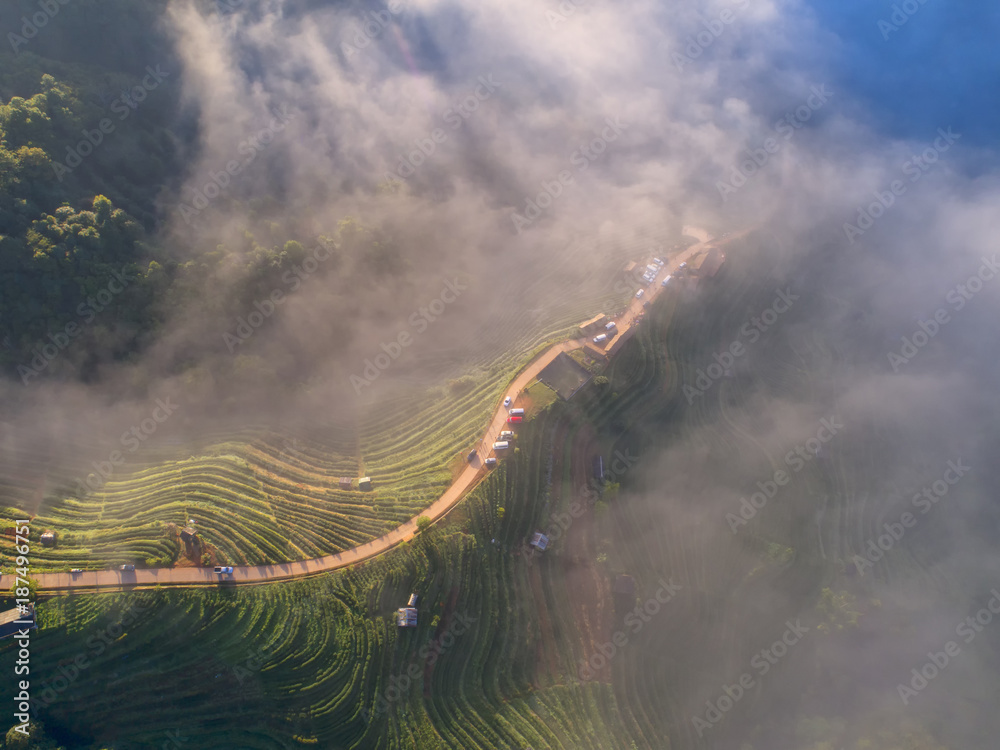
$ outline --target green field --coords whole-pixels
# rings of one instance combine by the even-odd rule
[[[776,336],[760,341],[737,371],[688,405],[681,388],[773,293],[773,284],[754,283],[738,262],[713,285],[664,298],[608,370],[608,386],[589,385],[572,402],[555,401],[519,432],[516,451],[446,518],[413,541],[365,565],[307,580],[247,588],[160,591],[57,597],[40,604],[40,630],[32,642],[33,696],[54,698],[38,714],[50,733],[69,747],[145,748],[178,730],[189,748],[546,748],[577,749],[764,748],[941,750],[989,743],[978,731],[991,707],[970,701],[960,665],[944,679],[955,697],[946,703],[969,719],[964,736],[940,737],[938,713],[907,713],[878,686],[857,678],[865,664],[835,657],[881,632],[904,629],[913,613],[887,596],[882,582],[910,580],[946,591],[948,575],[903,551],[870,577],[853,576],[849,557],[863,547],[885,509],[858,488],[874,486],[878,468],[852,441],[830,442],[827,458],[801,471],[790,486],[735,535],[723,518],[733,499],[706,494],[705,477],[743,492],[743,461],[766,470],[782,458],[762,435],[761,389],[819,399],[812,383],[839,356],[823,342]],[[755,652],[779,637],[787,621],[799,619],[806,630],[801,643],[717,724],[700,737],[692,720],[746,669]],[[649,599],[668,578],[681,590],[592,676],[580,670],[618,630],[626,630],[627,611]],[[584,503],[588,511],[560,532],[556,525],[584,497],[574,471],[595,453],[638,457]],[[412,591],[421,595],[419,628],[399,630],[392,617]],[[659,455],[676,475],[669,485],[649,485],[649,455]],[[635,600],[611,596],[610,583],[622,572],[635,577]],[[83,653],[89,666],[60,690],[59,672]],[[873,445],[893,435],[856,423],[851,432]],[[537,529],[554,540],[545,554],[532,553],[526,543]],[[143,606],[120,632],[115,626],[134,602]],[[816,543],[816,508],[823,506],[822,547]],[[680,445],[685,464],[674,467],[669,450]],[[838,717],[849,712],[860,718],[848,724]]]
[[[39,509],[32,522],[34,571],[99,568],[130,562],[145,567],[171,566],[186,554],[177,533],[193,518],[204,546],[191,555],[195,564],[206,550],[215,564],[279,563],[331,554],[374,539],[415,516],[440,496],[452,480],[448,465],[481,437],[507,385],[525,363],[552,343],[575,333],[577,323],[596,309],[611,309],[622,302],[614,287],[614,274],[624,257],[641,252],[645,245],[599,247],[581,241],[562,252],[570,262],[579,254],[598,252],[606,272],[574,270],[565,296],[538,298],[557,279],[568,273],[539,258],[537,269],[527,269],[532,283],[511,285],[508,298],[490,327],[458,356],[439,352],[431,365],[434,376],[429,384],[397,382],[357,405],[358,417],[338,422],[334,414],[323,426],[304,433],[279,432],[251,425],[235,433],[202,436],[190,446],[152,445],[118,468],[97,491],[80,492],[80,480],[94,470],[88,462],[52,464],[29,446],[12,446],[8,468],[1,478],[9,518],[25,517],[31,508]],[[338,477],[372,476],[373,492],[339,490]],[[56,548],[43,548],[36,539],[45,530],[54,530],[60,539]],[[10,560],[11,540],[2,538],[0,549]],[[546,313],[542,318],[531,311],[544,302]],[[102,455],[122,446],[110,445]]]

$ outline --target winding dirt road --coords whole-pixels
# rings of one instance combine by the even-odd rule
[[[234,567],[232,575],[215,574],[212,568],[160,568],[129,571],[112,570],[90,571],[74,574],[68,572],[44,573],[33,576],[44,594],[104,588],[129,588],[133,587],[236,584],[259,583],[312,575],[341,568],[376,556],[415,536],[417,532],[417,518],[413,518],[385,535],[346,551],[322,557],[282,564]],[[483,463],[497,434],[506,427],[507,409],[500,406],[483,437],[473,462],[468,464],[443,495],[421,514],[436,522],[455,506],[478,482],[487,472]],[[659,282],[678,264],[694,258],[712,239],[708,234],[693,227],[684,227],[683,232],[701,241],[679,253],[662,269],[641,299],[634,298],[625,313],[617,320],[618,328],[615,336],[606,343],[607,350],[641,318],[644,303],[654,300],[663,290]],[[603,355],[604,351],[596,347],[588,337],[562,342],[554,345],[530,362],[511,383],[506,393],[515,403],[518,395],[538,374],[562,352],[568,352],[585,346]],[[14,575],[0,576],[0,585],[9,589],[13,584]]]

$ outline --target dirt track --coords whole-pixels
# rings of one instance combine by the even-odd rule
[[[357,547],[327,556],[283,564],[234,567],[233,574],[225,576],[216,575],[211,568],[172,568],[138,569],[133,572],[114,570],[89,571],[73,575],[68,572],[39,574],[35,576],[41,590],[46,592],[161,585],[217,585],[221,583],[258,583],[312,575],[348,566],[378,555],[415,536],[417,529],[415,517],[387,534]],[[476,459],[468,464],[442,496],[420,514],[436,521],[449,512],[486,473],[482,460],[492,451],[482,446],[491,446],[497,434],[506,427],[507,410],[500,405],[490,425],[484,434]],[[659,281],[675,266],[696,256],[712,238],[705,233],[692,227],[684,227],[684,233],[703,240],[678,254],[660,272],[642,299],[633,299],[628,309],[617,321],[618,329],[616,335],[606,343],[607,349],[641,318],[644,303],[654,300],[662,290]],[[585,346],[603,354],[588,338],[560,342],[554,345],[530,362],[513,381],[505,394],[513,399],[559,354]],[[13,584],[14,575],[0,576],[0,585],[9,589]]]

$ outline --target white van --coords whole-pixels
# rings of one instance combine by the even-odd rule
[[[525,414],[525,410],[522,408],[514,408],[509,410],[509,416],[522,416]]]
[[[644,289],[640,289],[636,292],[635,296],[637,299],[642,297],[644,294]]]
[[[617,324],[613,321],[608,323],[604,326],[606,331],[611,331],[615,329]]]
[[[607,334],[601,334],[593,338],[593,343],[598,344],[603,343],[607,341]]]
[[[497,441],[492,444],[493,450],[503,450],[509,448],[509,443],[506,441]]]
[[[670,281],[672,277],[671,275],[666,276],[661,283],[661,287],[666,287]]]

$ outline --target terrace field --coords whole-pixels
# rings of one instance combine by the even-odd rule
[[[201,436],[191,444],[152,444],[116,471],[96,490],[81,491],[81,479],[94,470],[88,462],[55,465],[12,437],[0,481],[10,519],[37,511],[32,523],[33,535],[52,529],[60,538],[55,549],[33,544],[33,570],[100,569],[131,562],[147,568],[200,563],[204,553],[216,564],[256,564],[292,561],[338,552],[374,539],[416,515],[438,498],[451,481],[453,466],[481,436],[507,384],[528,360],[552,343],[574,334],[577,324],[596,310],[611,311],[622,307],[621,270],[624,259],[655,251],[653,241],[601,246],[582,238],[561,252],[562,265],[539,259],[537,268],[524,268],[528,282],[512,283],[489,328],[445,351],[417,352],[409,373],[400,372],[375,395],[365,394],[351,420],[332,416],[307,432],[282,432],[250,424],[234,432]],[[340,490],[338,477],[372,476],[372,492]],[[203,545],[193,550],[182,547],[177,532],[193,519]],[[606,266],[602,272],[585,272],[596,254]],[[540,296],[555,285],[566,291],[558,298]],[[0,552],[10,553],[12,540],[0,537]],[[573,262],[586,254],[589,264]],[[91,448],[83,438],[79,449]]]
[[[365,564],[308,580],[251,587],[66,596],[42,601],[33,659],[35,698],[53,698],[38,714],[51,735],[77,747],[147,748],[179,731],[189,748],[271,748],[636,749],[892,748],[927,750],[987,745],[977,732],[989,702],[966,702],[960,665],[946,679],[969,720],[964,737],[931,735],[936,715],[910,713],[856,676],[864,665],[830,656],[872,638],[877,629],[902,629],[914,614],[889,594],[886,581],[947,589],[947,576],[903,549],[872,576],[853,576],[850,556],[863,547],[884,510],[874,498],[870,449],[893,435],[852,424],[852,441],[830,442],[825,457],[797,473],[794,483],[734,535],[724,518],[728,505],[705,492],[705,465],[722,478],[739,459],[776,463],[754,426],[760,388],[813,397],[812,378],[842,355],[822,342],[777,336],[761,340],[735,372],[689,404],[681,389],[774,293],[768,267],[754,277],[732,251],[733,270],[711,284],[663,298],[607,371],[608,385],[589,384],[572,403],[557,401],[520,431],[516,450],[451,514],[415,540]],[[789,620],[802,620],[802,641],[725,716],[702,734],[692,720],[747,668],[757,650],[779,637]],[[703,458],[667,484],[653,483],[649,458],[670,445],[690,446]],[[641,628],[629,627],[628,612],[653,598],[666,580],[680,588]],[[590,485],[591,457],[629,457],[601,488]],[[392,617],[412,591],[421,595],[417,629],[398,629]],[[60,670],[83,652],[90,664],[58,690]],[[635,596],[612,595],[611,581],[624,572],[635,579]],[[548,533],[552,544],[542,555],[526,545],[535,530]],[[620,630],[628,635],[609,660],[595,658]],[[804,300],[784,322],[790,326],[809,311]],[[857,709],[864,719],[845,726],[839,715]],[[135,613],[120,634],[115,626],[132,605]],[[733,468],[735,486],[747,483]]]

